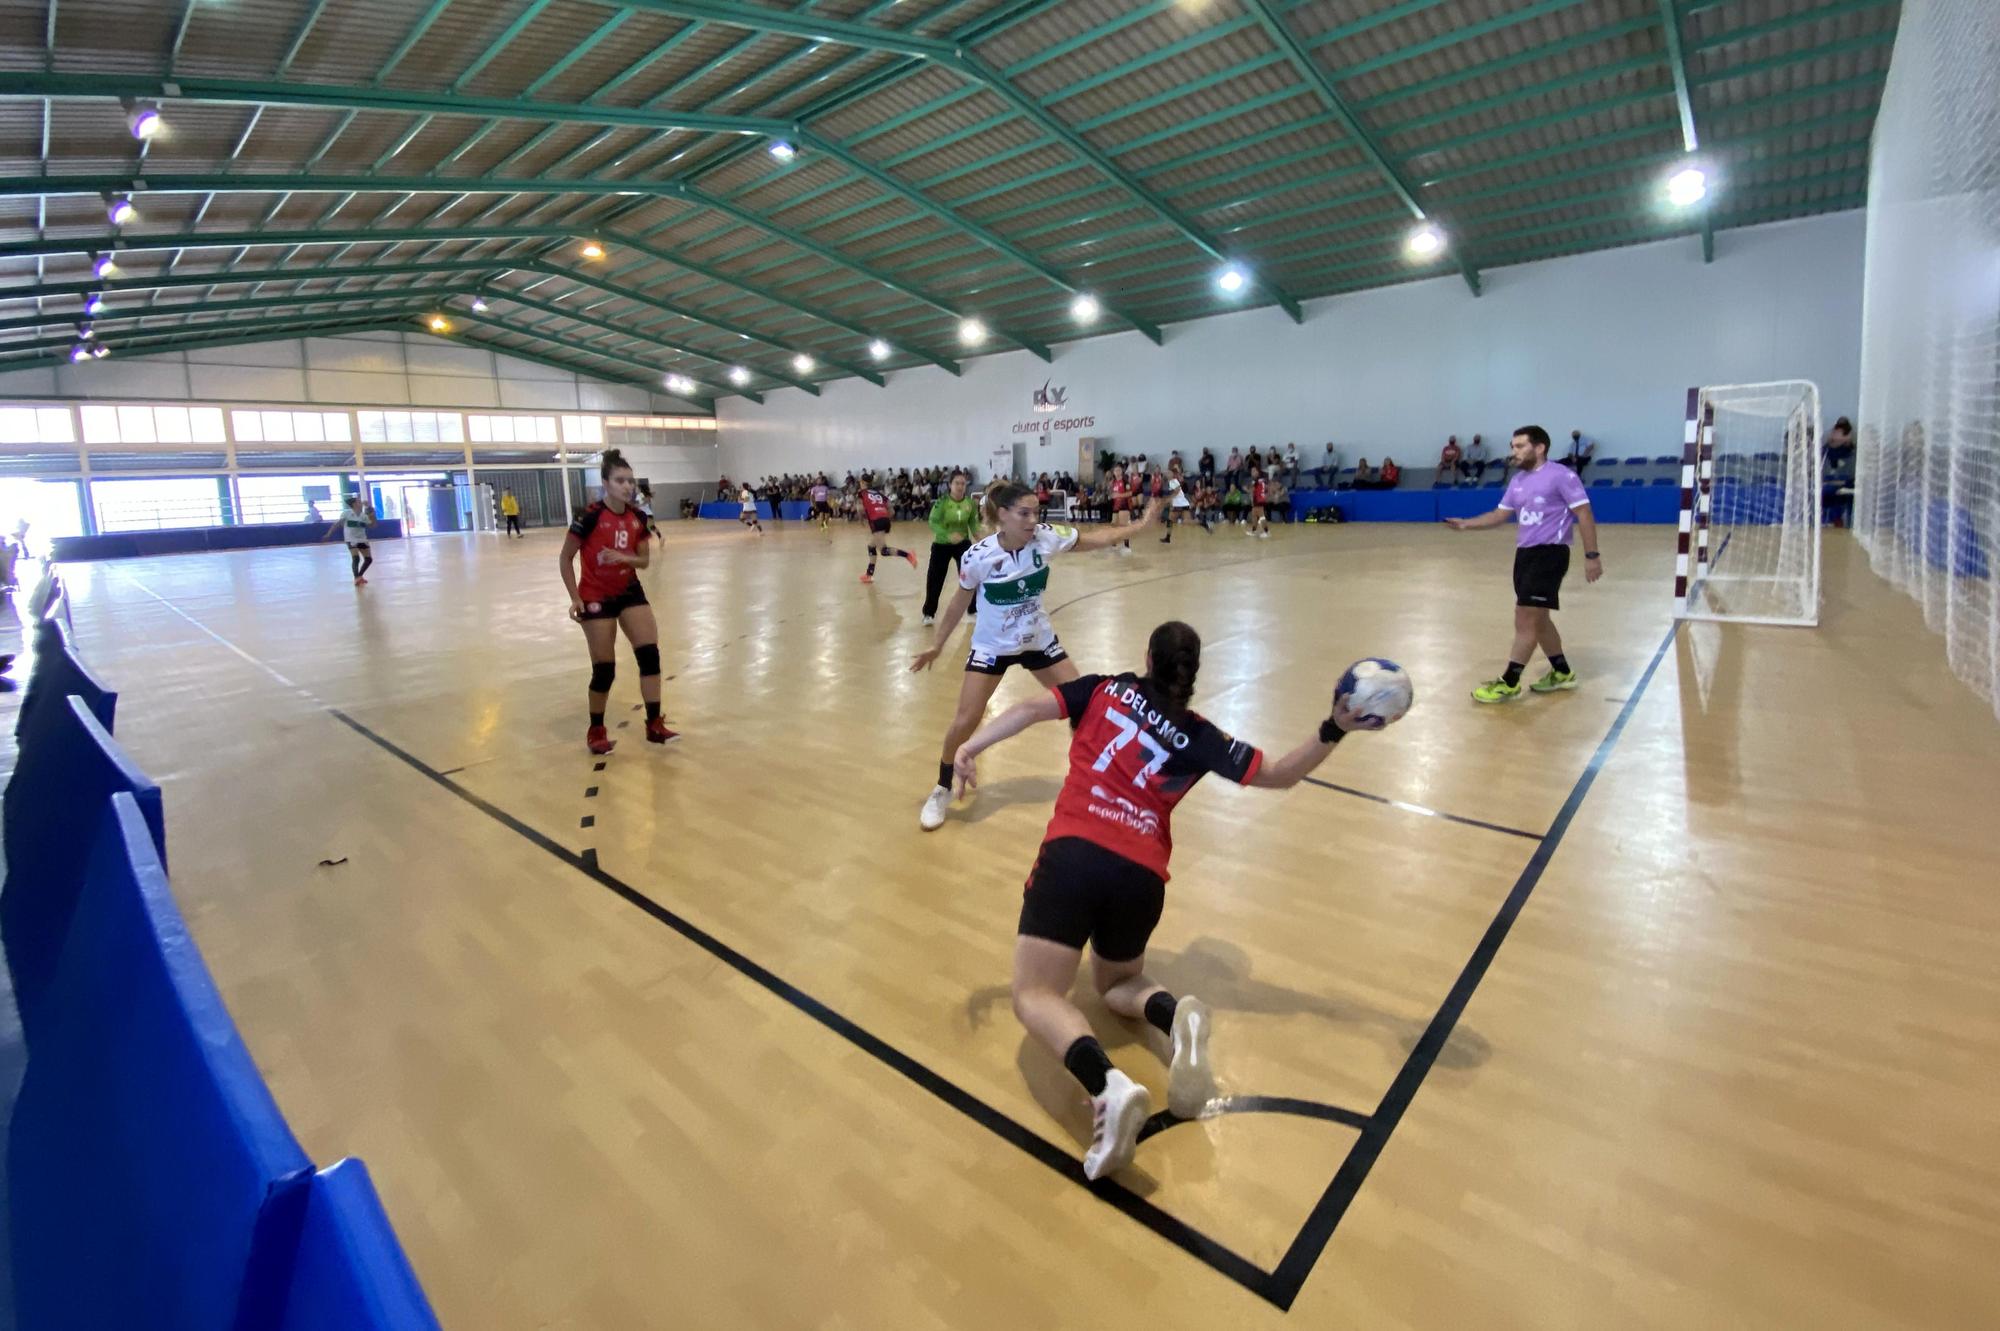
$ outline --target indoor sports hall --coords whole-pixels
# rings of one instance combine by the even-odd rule
[[[6,883],[0,889],[0,1328],[76,1328],[1977,1327],[2000,1309],[1998,897],[2000,421],[2000,11],[1981,0],[32,0],[0,8],[0,705]]]

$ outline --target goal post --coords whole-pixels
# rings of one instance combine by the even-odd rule
[[[1683,619],[1785,625],[1816,625],[1820,604],[1821,441],[1819,392],[1811,381],[1789,381],[1689,388],[1687,396],[1675,584],[1676,614]]]

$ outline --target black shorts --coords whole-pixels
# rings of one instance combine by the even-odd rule
[[[1513,578],[1518,606],[1554,610],[1559,609],[1559,590],[1570,563],[1570,549],[1566,544],[1517,547]]]
[[[1063,837],[1044,843],[1026,885],[1017,933],[1081,950],[1087,941],[1099,957],[1112,962],[1130,961],[1142,956],[1163,911],[1165,881],[1158,874],[1115,852],[1078,837]]]
[[[642,584],[635,578],[627,589],[608,599],[601,601],[584,601],[582,620],[617,619],[625,610],[649,604]]]
[[[891,520],[887,518],[869,519],[869,529],[872,534],[885,534],[889,532],[891,527]]]
[[[969,651],[965,667],[966,672],[1003,676],[1010,667],[1020,666],[1034,672],[1049,668],[1067,659],[1066,651],[1057,639],[1052,638],[1047,648],[997,656],[977,649]]]
[[[371,547],[369,543],[365,541],[363,542],[353,543],[349,544],[347,548],[352,552],[368,555],[371,551]]]
[[[830,517],[834,515],[832,507],[827,502],[817,502],[812,505],[810,516],[826,516]]]

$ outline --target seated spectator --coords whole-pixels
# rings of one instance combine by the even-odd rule
[[[1228,487],[1222,501],[1221,509],[1225,520],[1233,521],[1240,525],[1249,506],[1249,497],[1238,484],[1232,482]]]
[[[1282,472],[1272,476],[1267,491],[1267,511],[1282,521],[1290,521],[1290,510],[1291,490]]]
[[[1386,490],[1395,488],[1399,482],[1401,473],[1400,468],[1391,458],[1385,457],[1380,471],[1379,488]]]
[[[1300,474],[1300,459],[1297,447],[1295,442],[1288,442],[1285,447],[1283,462],[1283,474],[1288,488],[1297,488]]]
[[[1856,468],[1856,449],[1851,421],[1843,416],[1837,420],[1826,436],[1822,452],[1822,501],[1824,517],[1836,528],[1848,527],[1852,517]]]
[[[1205,482],[1212,482],[1215,474],[1216,464],[1213,452],[1209,447],[1203,447],[1197,465],[1198,476]]]
[[[1240,447],[1232,447],[1224,466],[1223,483],[1227,489],[1235,489],[1242,475],[1244,464],[1243,456]]]
[[[1482,481],[1484,471],[1488,461],[1486,448],[1481,435],[1476,433],[1473,437],[1462,459],[1461,470],[1476,482]]]
[[[1321,488],[1333,488],[1338,482],[1340,467],[1339,455],[1334,442],[1328,441],[1325,445],[1320,467],[1316,469],[1317,481]]]
[[[1446,444],[1441,451],[1437,468],[1436,481],[1444,483],[1456,484],[1461,477],[1460,461],[1462,454],[1457,438],[1453,436],[1449,436]]]
[[[1377,488],[1378,482],[1375,470],[1366,458],[1362,457],[1358,461],[1352,483],[1353,489],[1360,490]]]

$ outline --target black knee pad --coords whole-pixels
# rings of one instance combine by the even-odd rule
[[[610,689],[616,674],[615,662],[610,661],[593,662],[589,690],[593,693],[607,693]]]
[[[642,677],[658,676],[661,671],[660,651],[657,644],[647,644],[634,647],[634,654]]]

